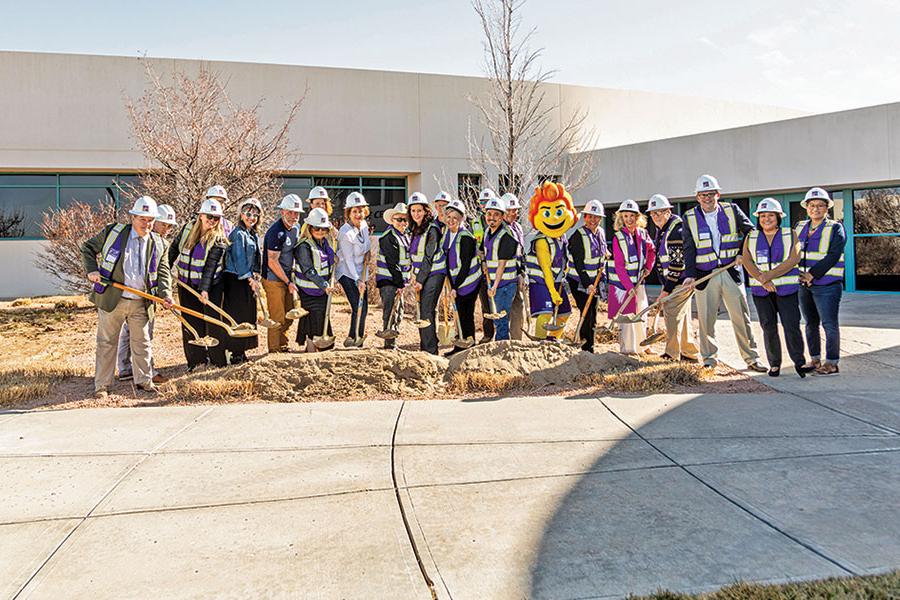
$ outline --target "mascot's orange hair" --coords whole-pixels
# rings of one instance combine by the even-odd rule
[[[535,226],[534,218],[538,211],[541,204],[554,201],[561,200],[565,203],[567,209],[577,216],[571,195],[567,192],[562,184],[555,183],[551,181],[546,181],[535,189],[535,194],[530,198],[529,218],[531,225]]]

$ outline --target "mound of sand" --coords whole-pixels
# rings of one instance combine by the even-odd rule
[[[451,373],[476,372],[513,376],[526,376],[534,386],[555,385],[572,385],[580,375],[599,373],[613,369],[636,368],[640,363],[634,358],[615,353],[592,354],[566,344],[546,342],[520,341],[500,341],[476,346],[451,357],[449,368]]]
[[[210,382],[201,386],[209,392],[218,388],[208,386],[222,381],[221,390],[231,389],[228,382],[249,383],[250,394],[259,400],[273,402],[300,402],[320,399],[339,400],[388,398],[439,397],[450,392],[449,384],[454,374],[471,372],[524,377],[530,387],[541,387],[547,385],[572,386],[579,375],[600,373],[612,369],[635,367],[639,364],[635,359],[612,353],[594,355],[563,344],[531,342],[504,341],[480,345],[454,355],[450,360],[415,351],[370,349],[347,351],[340,350],[311,354],[277,354],[225,369],[214,369],[188,375],[172,382],[174,389],[187,389],[192,383]]]

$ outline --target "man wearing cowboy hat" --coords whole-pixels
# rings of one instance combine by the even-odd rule
[[[95,397],[105,399],[114,377],[118,338],[124,323],[128,323],[131,340],[131,350],[135,384],[138,389],[153,393],[157,390],[152,381],[149,325],[154,315],[154,304],[137,295],[111,286],[109,282],[116,282],[163,299],[167,307],[172,305],[169,262],[162,238],[151,230],[159,213],[156,202],[148,196],[138,198],[129,212],[131,216],[130,224],[114,223],[106,226],[100,233],[84,242],[81,247],[82,260],[88,279],[94,286],[89,298],[98,308],[98,325],[96,341],[95,376]]]
[[[407,233],[408,215],[407,206],[403,203],[397,203],[394,207],[386,210],[383,217],[389,228],[379,237],[376,273],[376,284],[382,300],[383,312],[383,332],[391,329],[391,318],[395,302],[402,302],[402,297],[398,297],[398,290],[402,290],[409,282],[411,271],[411,258],[409,250],[409,237]],[[385,348],[394,348],[395,339],[385,339]]]

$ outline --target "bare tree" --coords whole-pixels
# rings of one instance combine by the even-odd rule
[[[571,192],[585,186],[595,176],[593,154],[579,151],[593,149],[596,133],[587,127],[588,110],[576,109],[568,117],[560,118],[562,106],[547,84],[555,72],[542,69],[539,62],[544,49],[530,47],[536,30],[521,31],[521,11],[525,0],[473,0],[472,5],[481,22],[488,93],[468,98],[476,106],[484,134],[477,134],[470,123],[467,136],[471,163],[481,177],[480,185],[489,186],[501,193],[511,192],[522,198],[528,198],[534,186],[544,179],[559,179]]]
[[[35,258],[35,265],[60,284],[61,289],[75,293],[88,293],[91,285],[86,278],[81,258],[80,246],[85,240],[101,231],[104,226],[116,220],[116,210],[113,202],[103,199],[98,205],[76,202],[65,208],[49,210],[43,214],[40,229],[47,242]]]
[[[0,209],[0,238],[12,238],[23,237],[25,232],[24,224],[24,214],[20,211],[10,211],[8,214]]]
[[[149,162],[148,169],[141,174],[138,189],[125,190],[132,196],[142,192],[151,196],[159,202],[173,205],[179,215],[195,212],[207,189],[213,185],[223,185],[229,193],[229,209],[234,210],[241,199],[255,197],[267,202],[277,197],[281,189],[277,174],[294,155],[289,151],[289,132],[307,92],[287,106],[285,118],[276,124],[262,125],[258,115],[262,100],[249,107],[236,106],[229,98],[219,75],[202,66],[195,79],[180,71],[173,72],[170,84],[154,71],[150,62],[144,61],[148,88],[140,99],[128,99],[126,104],[137,144]]]

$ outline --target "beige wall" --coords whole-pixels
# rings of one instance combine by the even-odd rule
[[[675,198],[692,197],[696,177],[704,172],[715,175],[727,194],[736,195],[806,189],[815,185],[831,188],[875,184],[900,180],[900,151],[895,140],[900,140],[900,103],[793,119],[783,121],[600,150],[594,154],[599,168],[597,181],[583,190],[578,198],[581,203],[595,197],[611,205],[629,197],[643,201],[656,192]]]
[[[309,91],[291,136],[292,146],[302,154],[287,170],[300,173],[396,174],[409,176],[409,187],[434,195],[442,182],[454,193],[457,173],[470,172],[466,136],[469,123],[477,123],[477,114],[467,97],[485,92],[486,81],[479,78],[362,70],[255,64],[151,59],[157,73],[168,75],[176,68],[194,74],[205,63],[227,80],[229,94],[239,104],[253,104],[265,98],[261,111],[262,121],[276,121],[283,116],[285,104]],[[139,98],[146,86],[142,64],[138,58],[8,52],[0,52],[0,171],[129,171],[146,167],[130,136],[131,126],[124,106],[125,98]],[[642,92],[547,84],[547,99],[562,103],[554,118],[559,122],[579,106],[587,106],[599,135],[597,147],[606,147],[794,116],[797,111]],[[0,297],[50,292],[53,288],[21,257],[29,255],[40,243],[0,240]],[[612,179],[623,179],[628,169],[615,167]]]

